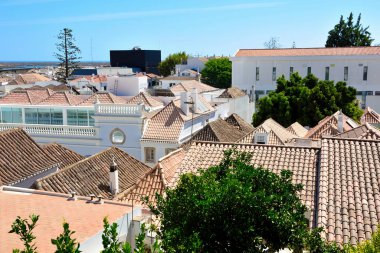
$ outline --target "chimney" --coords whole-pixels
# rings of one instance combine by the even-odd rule
[[[190,111],[189,112],[190,104],[191,103],[193,102],[190,97],[189,97],[187,92],[181,92],[180,95],[181,109],[185,114],[186,115],[188,116]]]
[[[199,113],[198,108],[199,99],[198,98],[198,93],[196,88],[193,88],[191,95],[192,99],[193,105],[192,104],[193,113]]]
[[[338,131],[339,133],[343,133],[344,132],[343,127],[343,122],[344,124],[343,119],[343,114],[341,110],[340,109],[338,116]]]
[[[110,188],[111,192],[113,195],[118,193],[119,191],[119,182],[118,173],[117,164],[115,163],[115,159],[113,155],[112,157],[112,162],[110,166],[109,177],[110,175]]]

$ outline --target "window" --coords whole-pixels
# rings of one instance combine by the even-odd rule
[[[94,115],[94,111],[90,110],[80,109],[68,109],[67,112],[67,123],[68,125],[87,126],[93,126],[94,124],[94,119],[90,116],[92,116]]]
[[[368,91],[365,93],[369,96],[373,96],[373,91]]]
[[[171,148],[166,148],[165,151],[165,155],[167,155],[172,152],[176,150],[177,149]]]
[[[307,70],[307,75],[309,75],[313,72],[311,72],[311,67],[308,67]]]
[[[25,123],[28,124],[38,124],[38,114],[37,109],[33,108],[26,108],[25,111]]]
[[[294,71],[294,67],[290,67],[289,74],[290,77],[292,75]]]
[[[347,81],[348,79],[348,67],[346,67],[348,66],[344,67],[344,81]]]
[[[358,91],[357,90],[356,95],[358,95],[358,96],[363,94],[363,92],[362,91]]]
[[[62,125],[63,123],[63,113],[61,109],[40,108],[26,108],[25,111],[25,123],[28,124],[36,124],[55,125]]]
[[[363,80],[366,81],[367,81],[368,71],[368,66],[364,66],[363,69]]]
[[[114,144],[123,144],[125,141],[125,135],[123,131],[119,129],[114,129],[111,133],[111,142]]]
[[[257,144],[267,144],[268,138],[268,134],[266,133],[255,133],[254,138],[254,143]]]
[[[2,117],[1,119],[1,123],[22,123],[22,109],[20,108],[10,108],[5,107],[1,108],[1,113]]]
[[[151,147],[146,147],[144,148],[145,154],[145,162],[152,163],[156,162],[155,161],[155,148]]]
[[[273,67],[272,72],[272,81],[276,81],[276,67]]]
[[[380,91],[375,91],[375,96],[380,96]]]
[[[329,80],[329,67],[325,67],[325,80]]]
[[[259,67],[256,67],[256,81],[259,81]]]

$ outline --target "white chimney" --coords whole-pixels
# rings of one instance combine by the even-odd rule
[[[118,172],[117,165],[115,162],[114,156],[112,156],[112,162],[110,166],[109,177],[110,175],[110,188],[111,192],[113,195],[118,193],[119,191],[119,183]]]
[[[191,98],[190,99],[187,92],[181,92],[180,94],[181,110],[186,114],[184,115],[189,115],[190,102],[191,103],[192,103]]]
[[[198,97],[198,93],[196,88],[193,88],[191,95],[193,104],[192,107],[193,105],[192,109],[193,107],[193,113],[199,113],[198,109],[199,105],[198,106],[199,101]]]
[[[339,111],[338,118],[338,131],[339,133],[343,133],[344,132],[343,127],[343,115],[342,111]]]

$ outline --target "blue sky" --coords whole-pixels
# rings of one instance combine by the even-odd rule
[[[56,37],[60,29],[67,27],[72,29],[78,45],[82,51],[83,61],[98,60],[109,60],[109,49],[130,49],[134,46],[139,46],[143,49],[161,49],[163,58],[171,53],[182,51],[195,55],[232,55],[240,48],[263,48],[263,43],[273,37],[278,37],[282,47],[291,47],[294,40],[297,47],[323,47],[328,33],[339,20],[340,15],[347,17],[352,10],[355,16],[362,12],[362,23],[369,27],[376,44],[380,44],[379,0],[356,1],[350,0],[194,0],[189,1],[177,0],[23,0],[0,0],[0,61],[42,61],[55,60],[53,56],[55,49]]]

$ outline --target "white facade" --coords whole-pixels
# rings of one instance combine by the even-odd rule
[[[113,94],[119,96],[134,96],[144,91],[148,88],[148,81],[147,76],[143,76],[139,75],[140,76],[132,75],[128,75],[124,76],[108,76],[107,79],[107,91],[108,91]]]
[[[205,66],[205,62],[206,63],[208,59],[203,57],[189,57],[187,60],[187,64],[178,64],[176,65],[176,69],[180,72],[181,72],[187,69],[190,69],[201,72]]]
[[[380,95],[380,60],[380,54],[346,55],[316,55],[292,56],[291,53],[287,56],[236,56],[229,58],[232,62],[232,86],[248,91],[248,94],[253,88],[253,84],[258,99],[276,88],[276,79],[282,75],[289,79],[291,72],[298,72],[303,78],[310,72],[321,80],[344,81],[349,85],[357,89],[360,100],[362,95]],[[287,51],[293,49],[283,49]]]

